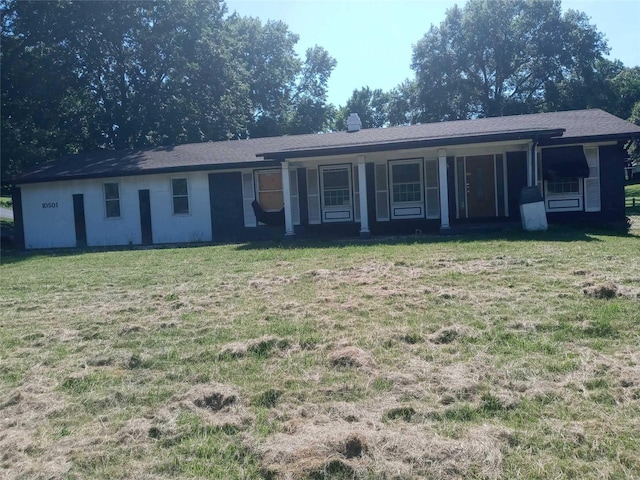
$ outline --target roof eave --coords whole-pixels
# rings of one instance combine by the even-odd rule
[[[138,176],[160,174],[205,171],[214,171],[243,168],[271,167],[280,166],[278,162],[266,160],[255,160],[257,161],[194,165],[190,166],[183,166],[165,167],[149,169],[131,170],[124,170],[104,172],[96,172],[83,174],[69,175],[55,175],[29,178],[29,176],[22,178],[17,177],[2,182],[3,186],[43,183],[62,181],[80,180],[84,180],[104,178],[112,178],[128,176]]]
[[[531,140],[561,136],[566,129],[545,129],[543,130],[535,130],[457,137],[413,140],[397,142],[378,143],[322,148],[314,148],[298,150],[288,150],[260,153],[255,156],[271,160],[276,160],[280,161],[297,158],[328,156],[398,150],[406,150],[420,148],[429,148],[501,141],[524,140]]]
[[[601,135],[596,135],[573,137],[550,138],[539,141],[540,146],[564,145],[580,143],[595,143],[617,141],[629,141],[635,139],[640,139],[640,132],[631,132],[627,133],[621,133]]]

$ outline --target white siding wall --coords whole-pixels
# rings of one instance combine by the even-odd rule
[[[72,189],[69,181],[58,184],[40,184],[26,185],[21,188],[25,242],[25,248],[73,247],[76,245],[72,193],[82,193]],[[43,203],[53,203],[58,205],[54,208],[43,208]]]
[[[74,247],[76,243],[73,204],[73,194],[84,194],[84,201],[87,242],[89,246],[141,244],[141,232],[138,190],[146,189],[150,191],[151,214],[154,243],[211,241],[211,225],[208,177],[206,171],[171,175],[155,175],[102,179],[82,180],[23,185],[21,187],[26,248]],[[189,193],[189,215],[173,215],[171,189],[171,178],[187,178]],[[106,219],[103,188],[104,182],[117,182],[119,186],[121,217]],[[58,203],[56,208],[43,208],[43,203]]]

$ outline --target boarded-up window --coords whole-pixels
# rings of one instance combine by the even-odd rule
[[[279,171],[273,171],[257,172],[257,182],[258,202],[263,210],[268,211],[279,211],[284,207],[282,181],[282,173]]]

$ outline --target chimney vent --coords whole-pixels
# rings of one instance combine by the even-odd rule
[[[362,123],[360,118],[358,114],[356,113],[350,113],[346,123],[347,123],[347,132],[355,132],[359,131],[362,127]]]

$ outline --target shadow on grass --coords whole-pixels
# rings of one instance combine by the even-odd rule
[[[153,246],[130,245],[105,247],[65,248],[28,250],[3,249],[0,264],[11,264],[43,257],[69,257],[88,254],[124,251],[139,251],[168,249],[201,248],[227,245],[238,251],[278,249],[302,249],[345,248],[355,246],[428,244],[449,243],[469,243],[479,241],[507,241],[520,242],[539,241],[562,242],[595,242],[602,241],[590,235],[628,236],[610,231],[594,231],[590,232],[566,227],[553,227],[545,232],[525,232],[521,230],[511,230],[488,232],[474,231],[456,234],[442,235],[435,233],[431,235],[373,236],[369,238],[346,237],[311,238],[302,236],[291,240],[269,241],[215,243],[209,242],[153,245]]]
[[[479,230],[471,230],[453,234],[434,234],[392,236],[388,235],[373,236],[368,238],[328,236],[323,238],[313,238],[301,236],[290,239],[243,242],[207,242],[151,245],[153,246],[132,245],[101,247],[43,249],[27,250],[3,249],[0,264],[11,264],[43,257],[69,257],[88,254],[124,251],[138,251],[172,249],[186,249],[205,248],[213,246],[229,246],[238,251],[265,250],[272,249],[346,248],[354,246],[431,244],[454,243],[464,244],[480,241],[499,241],[522,242],[538,241],[559,242],[602,242],[597,236],[624,237],[636,238],[638,236],[623,229],[608,229],[585,226],[580,227],[551,225],[548,231],[540,232],[526,232],[517,227],[488,232]]]
[[[258,242],[246,243],[236,246],[237,250],[253,250],[273,248],[295,249],[312,248],[335,248],[356,246],[379,245],[441,244],[446,243],[471,243],[479,241],[508,241],[519,242],[540,241],[563,242],[600,242],[601,240],[591,235],[602,235],[622,237],[632,236],[626,233],[607,231],[589,231],[560,227],[553,227],[545,232],[525,232],[521,230],[510,230],[491,232],[472,231],[453,234],[432,234],[393,236],[388,235],[365,238],[354,237],[348,238],[330,238],[316,239],[303,237],[280,242]]]

